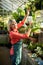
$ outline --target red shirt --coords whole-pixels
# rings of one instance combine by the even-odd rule
[[[17,24],[17,27],[18,28],[14,31],[10,31],[9,35],[11,40],[11,44],[15,44],[21,39],[28,38],[27,34],[22,34],[17,31],[19,30],[17,30],[18,29],[23,25],[25,20],[22,20],[24,21],[20,21],[22,22]]]
[[[15,44],[21,39],[28,38],[27,34],[21,34],[17,31],[19,30],[17,30],[18,29],[24,24],[26,18],[22,21],[20,21],[22,22],[17,24],[17,27],[18,28],[14,31],[10,31],[9,34],[11,40],[11,44]],[[13,45],[10,50],[10,55],[14,55],[14,52]]]

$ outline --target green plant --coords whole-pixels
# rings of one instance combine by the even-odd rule
[[[37,54],[42,55],[43,55],[43,51],[41,47],[40,48],[39,44],[35,50]]]
[[[24,18],[25,14],[25,10],[23,10],[20,6],[17,10],[17,12],[13,12],[12,15],[14,19],[18,22],[20,21]]]
[[[37,46],[37,44],[29,42],[31,43],[28,45],[28,49],[32,51],[33,53],[34,51],[34,50]]]
[[[16,20],[18,19],[19,15],[17,12],[13,12],[15,13],[12,13],[13,18]]]
[[[4,22],[0,22],[0,27],[3,31],[4,26]]]

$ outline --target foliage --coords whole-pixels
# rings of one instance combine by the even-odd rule
[[[34,45],[31,41],[29,45],[28,44],[28,49],[34,52],[34,50],[37,46],[38,45],[34,43]]]
[[[7,30],[7,26],[9,18],[9,16],[7,17],[8,16],[4,17],[0,16],[0,30]]]
[[[4,22],[0,22],[0,28],[2,26],[3,27],[4,26]]]
[[[16,12],[15,11],[12,15],[15,20],[17,20],[19,16],[20,15]]]
[[[5,24],[4,26],[4,22],[0,22],[0,30],[7,30],[7,25]]]
[[[43,44],[41,43],[33,43],[31,41],[27,48],[33,53],[35,53],[39,55],[42,55],[43,57]]]
[[[12,14],[12,15],[16,20],[17,22],[21,21],[27,12],[27,9],[31,10],[30,11],[30,15],[32,15],[34,21],[35,19],[35,11],[37,10],[36,3],[38,3],[39,5],[40,0],[28,0],[30,1],[26,3],[24,9],[24,10],[20,7],[18,7],[17,11]]]
[[[14,12],[12,15],[14,19],[18,22],[22,20],[23,19],[25,15],[25,11],[21,8],[19,7],[17,10],[17,12]]]
[[[17,10],[17,11],[20,16],[25,16],[25,11],[23,9],[19,7]]]

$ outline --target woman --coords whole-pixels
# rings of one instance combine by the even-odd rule
[[[12,65],[20,65],[22,54],[22,40],[20,39],[26,39],[24,38],[28,39],[31,31],[30,27],[28,30],[29,31],[24,34],[19,33],[18,29],[24,24],[27,17],[27,15],[26,15],[23,20],[19,23],[17,24],[18,23],[14,20],[10,20],[9,23],[10,23],[9,26],[9,38],[10,36],[12,46],[10,50],[10,55],[12,63]]]

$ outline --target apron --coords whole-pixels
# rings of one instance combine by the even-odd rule
[[[22,55],[22,40],[21,40],[12,46],[13,47],[12,50],[13,50],[12,53],[14,54],[10,55],[12,63],[12,65],[19,65],[21,61]]]

